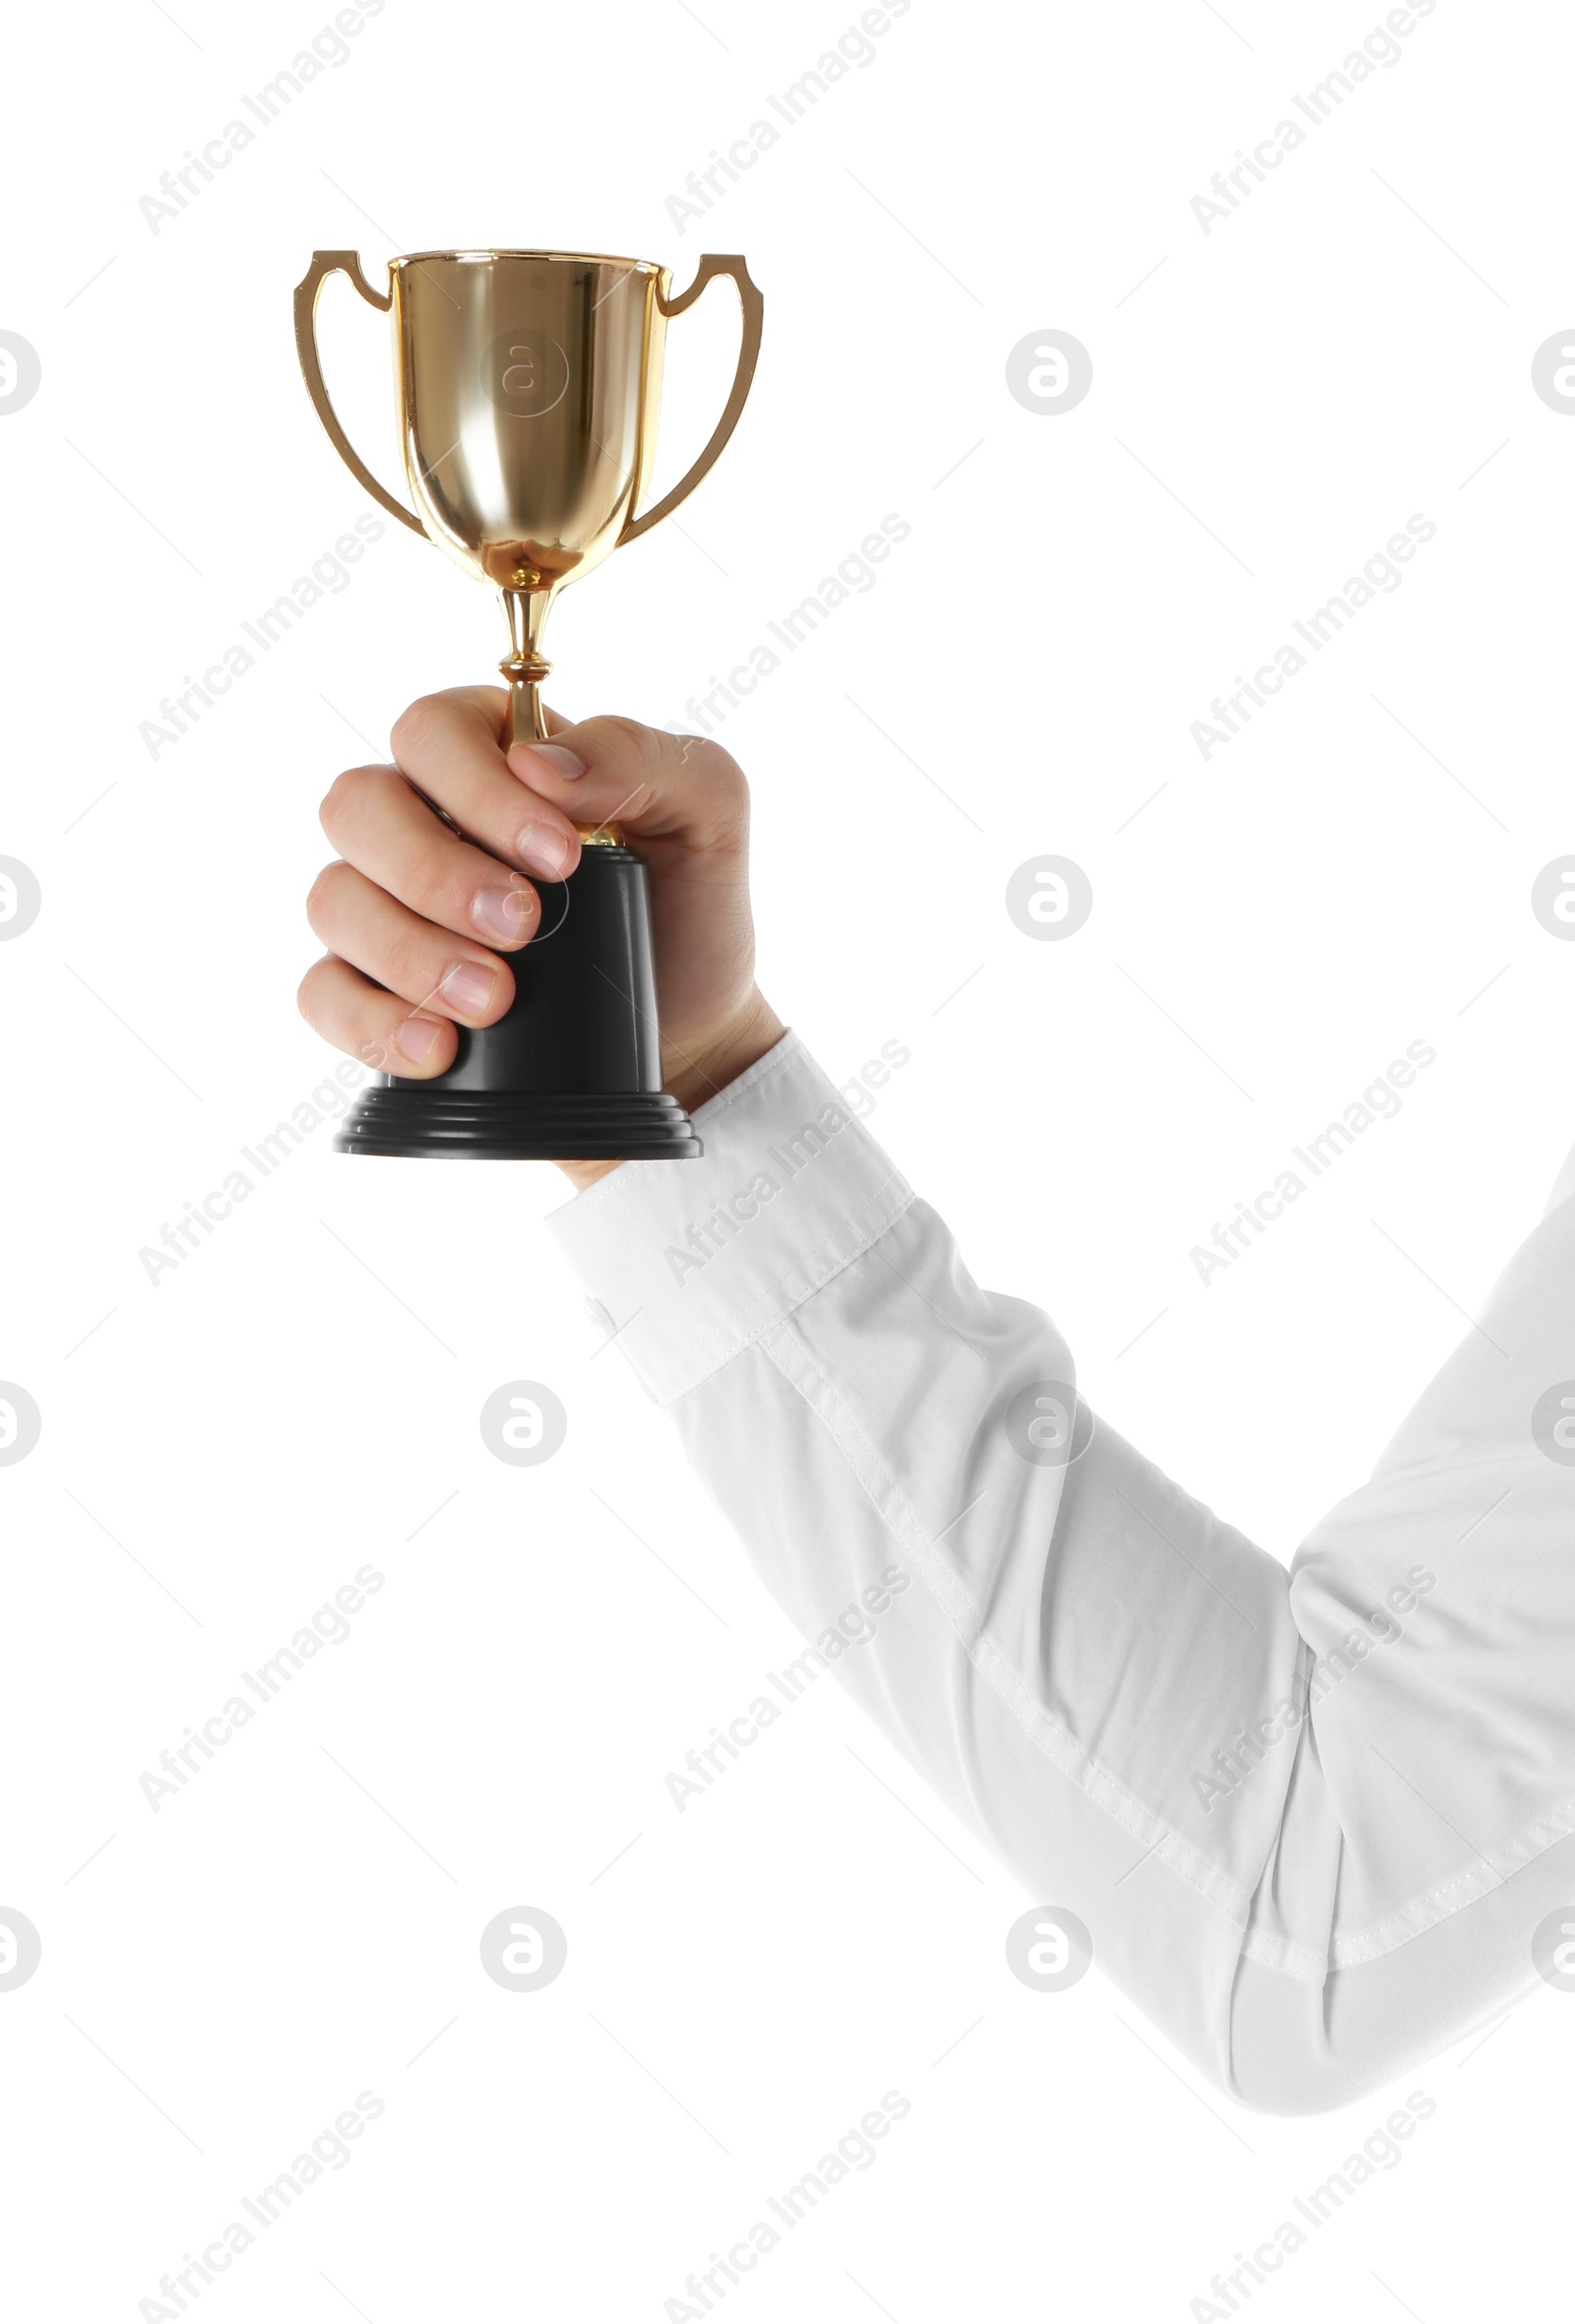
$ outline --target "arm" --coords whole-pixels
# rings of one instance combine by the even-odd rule
[[[612,1318],[646,1390],[667,1409],[764,1582],[808,1639],[897,1568],[911,1578],[862,1643],[835,1658],[844,1683],[952,1808],[1034,1892],[1077,1911],[1106,1971],[1211,2078],[1250,2104],[1294,2111],[1343,2104],[1451,2041],[1532,1984],[1531,1932],[1575,1887],[1575,1606],[1567,1576],[1575,1476],[1534,1444],[1529,1414],[1548,1381],[1575,1375],[1575,1201],[1556,1204],[1510,1265],[1474,1332],[1406,1422],[1369,1483],[1327,1517],[1286,1571],[1085,1413],[1067,1458],[1036,1459],[1012,1401],[1035,1383],[1073,1383],[1073,1356],[1043,1314],[975,1286],[948,1231],[855,1121],[847,1121],[788,1179],[781,1162],[839,1110],[836,1093],[791,1036],[702,1111],[703,1164],[616,1173],[554,1217],[559,1243]],[[687,1230],[766,1175],[782,1185],[691,1271],[676,1268]]]
[[[1575,1476],[1533,1441],[1529,1414],[1549,1383],[1575,1376],[1575,1203],[1557,1198],[1364,1487],[1324,1520],[1287,1572],[1076,1407],[1074,1358],[1044,1315],[974,1285],[951,1237],[752,991],[738,818],[715,813],[733,781],[717,752],[652,737],[649,782],[665,833],[730,832],[671,859],[692,882],[678,921],[657,922],[664,1013],[672,963],[686,1100],[701,1106],[702,1162],[569,1168],[582,1192],[552,1222],[561,1246],[608,1312],[646,1391],[667,1409],[767,1587],[913,1765],[1032,1891],[1072,1907],[1090,1926],[1101,1965],[1209,2076],[1245,2102],[1284,2111],[1342,2104],[1460,2036],[1532,1983],[1531,1933],[1575,1883],[1575,1614],[1565,1573]],[[617,755],[641,730],[598,721],[565,736],[584,752],[575,811],[609,812],[631,769]],[[838,1652],[827,1634],[847,1607],[875,1604],[863,1639]],[[1066,1444],[1049,1421],[1029,1434],[1040,1393],[1078,1415]],[[726,976],[695,935],[721,925]],[[560,798],[555,772],[530,768],[531,781]]]

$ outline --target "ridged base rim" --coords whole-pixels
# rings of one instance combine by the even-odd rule
[[[704,1150],[683,1107],[668,1094],[534,1095],[452,1091],[440,1085],[404,1083],[365,1091],[336,1136],[333,1150],[343,1154],[392,1158],[506,1160],[662,1160],[699,1158]]]

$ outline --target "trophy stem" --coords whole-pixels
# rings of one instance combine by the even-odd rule
[[[545,667],[524,679],[510,672],[510,743],[545,741],[548,737],[539,695],[539,678],[548,673]]]
[[[510,636],[511,653],[498,666],[509,687],[508,737],[505,748],[550,740],[538,689],[553,667],[540,654],[540,637],[553,590],[525,585],[504,588],[501,594]],[[576,826],[583,845],[620,847],[624,844],[622,827],[610,821],[596,827]]]
[[[550,674],[551,664],[540,656],[540,636],[552,594],[549,589],[506,588],[500,593],[509,629],[511,652],[498,666],[510,689],[508,748],[517,743],[542,742],[549,738],[539,695],[540,681]]]

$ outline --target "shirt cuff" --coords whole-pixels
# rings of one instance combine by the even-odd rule
[[[876,1103],[867,1081],[855,1077],[837,1089],[791,1032],[693,1118],[706,1150],[700,1160],[625,1162],[547,1218],[546,1225],[655,1403],[667,1406],[729,1361],[867,1249],[914,1201],[912,1190],[858,1119]],[[890,1068],[872,1061],[864,1074],[885,1076]]]

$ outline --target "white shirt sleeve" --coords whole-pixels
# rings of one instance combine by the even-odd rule
[[[1463,1344],[1419,1401],[1364,1485],[1322,1520],[1287,1569],[1168,1480],[1078,1403],[1072,1354],[1042,1312],[975,1285],[945,1225],[912,1190],[792,1035],[700,1113],[703,1161],[623,1166],[553,1215],[550,1227],[743,1541],[761,1580],[899,1750],[1038,1899],[1070,1907],[1092,1931],[1096,1961],[1196,2065],[1243,2104],[1305,2112],[1345,2104],[1452,2041],[1533,1985],[1532,1934],[1575,1889],[1575,1384],[1563,1443],[1533,1411],[1575,1366],[1575,1158]],[[865,1639],[841,1651],[823,1634],[855,1602],[869,1609]]]

